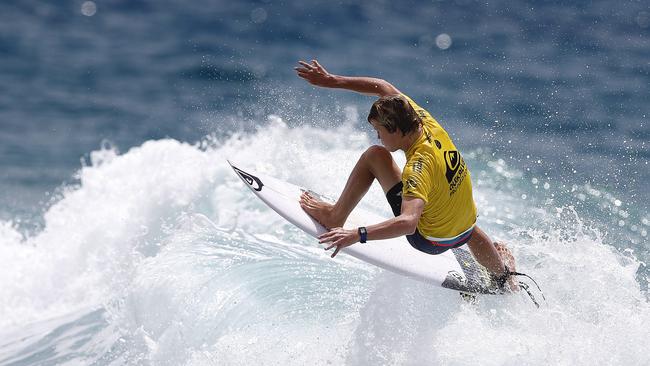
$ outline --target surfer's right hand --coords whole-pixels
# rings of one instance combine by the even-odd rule
[[[358,232],[355,230],[347,230],[341,227],[337,227],[332,229],[327,232],[322,234],[318,237],[319,243],[324,244],[328,244],[330,245],[324,249],[329,250],[335,247],[337,247],[331,256],[333,259],[338,253],[342,249],[358,242],[359,238]]]
[[[312,60],[310,64],[304,61],[297,61],[302,67],[295,67],[298,76],[304,79],[311,84],[316,86],[325,87],[333,87],[336,81],[335,75],[330,74],[326,69],[319,64],[317,60]]]

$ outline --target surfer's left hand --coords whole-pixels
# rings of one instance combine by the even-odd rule
[[[330,245],[324,249],[329,250],[336,247],[335,251],[331,256],[333,259],[341,249],[349,246],[355,243],[359,240],[359,236],[357,231],[353,230],[347,230],[341,227],[336,227],[327,232],[322,234],[318,238],[320,243],[330,243]]]
[[[312,60],[310,64],[304,61],[297,61],[302,66],[293,68],[296,70],[298,76],[304,79],[313,85],[323,87],[333,87],[335,83],[335,75],[330,74],[323,66],[319,64],[317,60]]]

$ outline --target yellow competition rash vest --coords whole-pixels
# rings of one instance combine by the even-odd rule
[[[402,172],[403,195],[422,199],[426,203],[418,223],[417,228],[421,235],[431,240],[453,238],[473,227],[476,221],[476,208],[472,194],[472,189],[469,171],[463,159],[448,134],[431,115],[407,96],[403,95],[414,109],[422,121],[423,132],[416,142],[412,145],[406,153],[407,162]]]

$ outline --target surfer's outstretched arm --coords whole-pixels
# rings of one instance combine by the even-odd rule
[[[369,77],[358,77],[344,76],[332,74],[319,64],[317,60],[312,60],[310,64],[304,61],[299,61],[300,67],[295,67],[298,76],[304,79],[313,85],[322,87],[346,89],[364,94],[379,96],[380,97],[390,95],[400,94],[400,91],[390,83],[382,79]]]

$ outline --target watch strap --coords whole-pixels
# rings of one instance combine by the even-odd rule
[[[359,242],[362,243],[366,243],[367,241],[367,231],[366,227],[360,227],[359,226],[358,231],[360,238]]]

